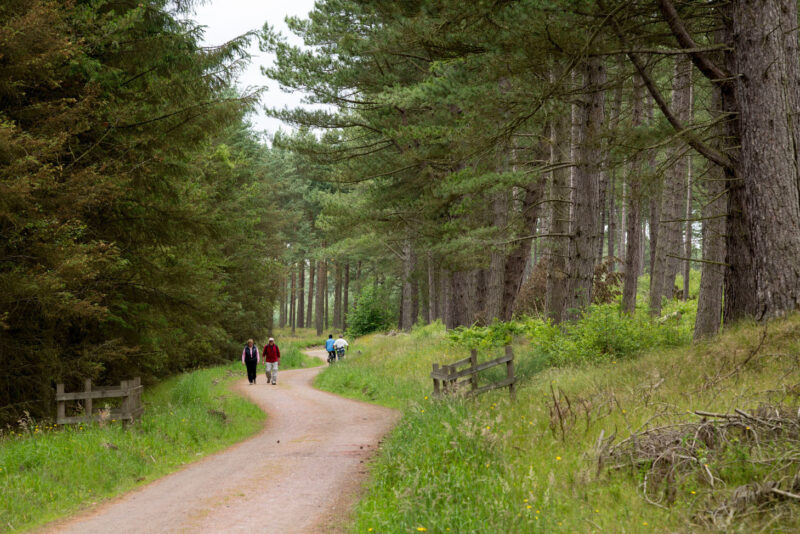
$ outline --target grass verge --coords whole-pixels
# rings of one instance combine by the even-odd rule
[[[509,400],[506,392],[494,392],[473,400],[453,399],[439,402],[429,398],[431,363],[464,358],[465,349],[456,349],[436,326],[419,329],[410,335],[370,336],[354,343],[348,360],[323,372],[316,382],[322,389],[398,408],[406,415],[389,438],[373,468],[371,484],[357,508],[353,532],[574,532],[724,531],[728,532],[795,531],[800,525],[800,512],[795,499],[759,490],[772,484],[789,491],[797,479],[800,446],[790,420],[784,431],[761,432],[756,424],[709,434],[709,440],[700,439],[709,423],[695,411],[734,414],[737,408],[753,415],[774,409],[797,413],[800,396],[800,315],[770,323],[764,336],[762,326],[742,324],[713,341],[642,353],[585,355],[574,365],[548,356],[554,341],[523,340],[515,345],[518,367],[523,369],[516,403]],[[594,337],[571,332],[557,343],[569,355],[576,340]],[[663,456],[687,456],[690,460],[664,462],[657,437],[666,436]],[[579,342],[580,350],[592,350],[593,344]],[[610,328],[603,321],[596,328]]]
[[[119,422],[109,420],[104,424],[89,424],[59,427],[34,421],[21,421],[19,428],[2,433],[0,442],[0,531],[14,532],[31,528],[70,514],[86,506],[119,494],[164,475],[187,463],[231,445],[253,434],[261,428],[265,415],[258,407],[230,391],[230,382],[242,376],[241,364],[233,364],[181,374],[145,391],[145,413],[140,421],[126,428]]]

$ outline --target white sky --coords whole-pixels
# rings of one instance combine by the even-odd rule
[[[300,39],[290,33],[284,21],[286,16],[298,16],[305,18],[313,8],[314,0],[208,0],[205,4],[196,8],[193,20],[206,27],[203,44],[207,46],[219,45],[248,31],[260,29],[265,22],[288,37],[291,44],[301,44]],[[240,76],[239,87],[258,86],[267,85],[268,89],[261,101],[270,107],[297,106],[301,104],[302,93],[282,93],[277,83],[263,76],[259,70],[262,65],[267,66],[272,64],[273,58],[259,50],[257,43],[253,41],[250,48],[252,62]],[[270,134],[282,128],[287,131],[290,127],[275,119],[267,117],[259,108],[257,115],[250,116],[256,130],[265,130]]]

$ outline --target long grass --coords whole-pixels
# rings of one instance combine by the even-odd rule
[[[25,530],[66,515],[164,475],[185,464],[222,449],[251,435],[261,428],[265,415],[258,407],[230,391],[230,382],[244,376],[244,366],[238,360],[224,366],[190,372],[171,378],[152,388],[146,388],[144,397],[145,411],[140,421],[127,427],[116,421],[58,427],[47,421],[22,420],[18,426],[0,432],[0,532]],[[282,342],[281,369],[317,367],[322,362],[301,352],[303,339]]]
[[[674,485],[671,505],[664,509],[646,502],[642,492],[644,471],[632,467],[613,469],[600,465],[597,444],[600,437],[618,442],[638,429],[679,422],[698,422],[694,410],[732,412],[734,408],[751,409],[763,402],[798,403],[800,375],[796,358],[800,350],[800,315],[771,323],[759,356],[718,384],[708,377],[725,376],[746,358],[759,343],[761,326],[744,325],[731,329],[715,341],[691,345],[682,333],[672,349],[645,348],[627,355],[590,354],[575,363],[552,361],[535,339],[515,343],[518,367],[525,368],[515,403],[505,391],[491,393],[474,400],[433,401],[429,373],[432,362],[446,362],[465,357],[466,350],[453,347],[440,327],[425,327],[409,335],[371,336],[357,341],[348,360],[325,371],[316,382],[321,388],[399,408],[406,414],[386,443],[374,466],[371,483],[357,510],[352,532],[498,532],[680,532],[704,530],[697,518],[702,511],[725,501],[737,485],[753,482],[747,459],[705,460],[717,479],[713,487],[701,475]],[[754,513],[730,524],[729,531],[750,532],[769,526],[775,515]],[[686,312],[677,325],[650,323],[647,327],[689,332],[693,314]],[[791,531],[799,527],[797,514],[779,518],[772,530]],[[563,405],[567,398],[572,405],[567,415],[560,418],[555,409],[554,394]],[[594,325],[601,329],[609,327],[601,322]]]

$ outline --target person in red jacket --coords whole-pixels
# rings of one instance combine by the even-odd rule
[[[280,351],[278,347],[274,342],[274,338],[270,337],[266,346],[264,346],[263,355],[265,361],[267,382],[276,385],[277,379],[278,366],[280,359]]]

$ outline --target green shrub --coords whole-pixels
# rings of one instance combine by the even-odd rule
[[[356,300],[355,307],[348,315],[349,326],[348,331],[350,337],[358,337],[369,333],[383,331],[390,329],[396,319],[392,311],[394,307],[388,304],[392,297],[390,291],[383,287],[375,288],[369,285],[362,289]]]
[[[693,302],[686,303],[673,301],[665,311],[681,313],[662,323],[649,317],[643,310],[631,316],[620,313],[617,304],[592,305],[579,320],[556,325],[540,319],[530,318],[523,321],[503,323],[497,322],[485,327],[458,328],[447,335],[453,344],[469,348],[488,349],[509,344],[519,337],[526,338],[530,344],[532,369],[540,369],[548,365],[559,366],[626,358],[656,347],[672,347],[690,342],[696,309]]]

